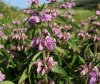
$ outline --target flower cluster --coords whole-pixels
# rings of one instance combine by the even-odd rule
[[[91,61],[88,66],[84,65],[82,65],[77,69],[82,72],[81,73],[82,76],[87,75],[89,80],[89,84],[97,84],[95,83],[99,80],[97,79],[99,76],[99,70],[97,66],[96,66],[93,68],[92,69],[93,63]]]
[[[43,50],[45,48],[49,50],[53,50],[56,46],[56,43],[55,39],[54,39],[51,37],[50,36],[46,36],[44,40],[42,37],[38,38],[33,38],[33,39],[30,46],[34,48],[37,44],[39,47],[38,48],[39,50]]]
[[[68,2],[65,4],[60,4],[60,8],[62,9],[67,8],[71,8],[76,5],[75,4],[74,2]]]
[[[20,23],[20,21],[18,20],[14,20],[12,23],[12,24],[17,25],[21,24]]]
[[[53,66],[56,66],[58,63],[55,61],[54,61],[52,57],[47,57],[46,59],[45,57],[46,64],[44,64],[44,63],[41,59],[37,59],[37,61],[32,64],[38,65],[37,66],[37,72],[38,74],[45,75],[45,74],[48,70],[53,72]]]
[[[99,73],[99,71],[97,67],[93,67],[95,68],[90,72],[89,72],[88,76],[89,80],[89,84],[95,84],[97,80],[97,77]]]
[[[35,24],[40,22],[40,20],[38,16],[31,16],[29,19],[29,24],[32,24],[30,25]]]

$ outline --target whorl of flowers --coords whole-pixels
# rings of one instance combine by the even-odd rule
[[[37,65],[37,73],[40,74],[45,75],[45,74],[48,70],[53,72],[53,66],[55,66],[59,64],[57,62],[53,60],[53,57],[49,57],[45,58],[46,63],[45,65],[41,59],[37,59],[37,61],[32,64]]]
[[[53,37],[47,36],[46,36],[44,40],[42,37],[38,38],[33,38],[33,39],[30,46],[34,48],[34,47],[38,45],[38,49],[41,50],[43,50],[45,48],[49,50],[53,50],[56,46],[56,42],[55,39],[51,38]]]

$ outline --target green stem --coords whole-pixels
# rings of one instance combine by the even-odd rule
[[[48,80],[47,71],[46,74],[44,76],[45,84],[48,84]],[[46,55],[46,51],[43,52],[43,56],[44,66],[46,63],[46,59],[45,61]]]
[[[50,56],[50,52],[48,50],[47,55],[48,58]]]
[[[88,78],[86,78],[85,83],[86,84],[88,84]]]

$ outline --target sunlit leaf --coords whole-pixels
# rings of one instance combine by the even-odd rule
[[[22,75],[19,80],[18,84],[20,84],[22,82],[29,76],[27,72],[27,69],[25,69]]]
[[[56,46],[55,49],[57,51],[60,53],[65,54],[63,55],[67,55],[65,51],[66,50],[61,49],[61,48]]]
[[[72,47],[78,50],[78,47],[76,43],[70,40],[68,40],[67,43]]]
[[[10,81],[3,81],[1,82],[0,83],[1,84],[16,84]]]

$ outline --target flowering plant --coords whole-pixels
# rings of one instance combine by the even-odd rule
[[[83,20],[78,23],[75,19],[75,12],[71,9],[75,6],[75,2],[68,2],[60,1],[58,5],[57,0],[47,0],[51,3],[47,4],[39,5],[39,0],[28,0],[31,5],[30,9],[29,9],[23,11],[24,15],[24,18],[20,20],[10,20],[9,25],[5,23],[0,23],[1,24],[0,29],[0,64],[0,84],[6,84],[4,83],[15,84],[99,84],[100,80],[100,49],[100,33],[99,35],[100,29],[99,30],[100,25],[100,10],[95,11],[94,16],[87,19],[88,20]],[[4,18],[3,14],[0,14],[0,19],[2,22],[3,16]]]

